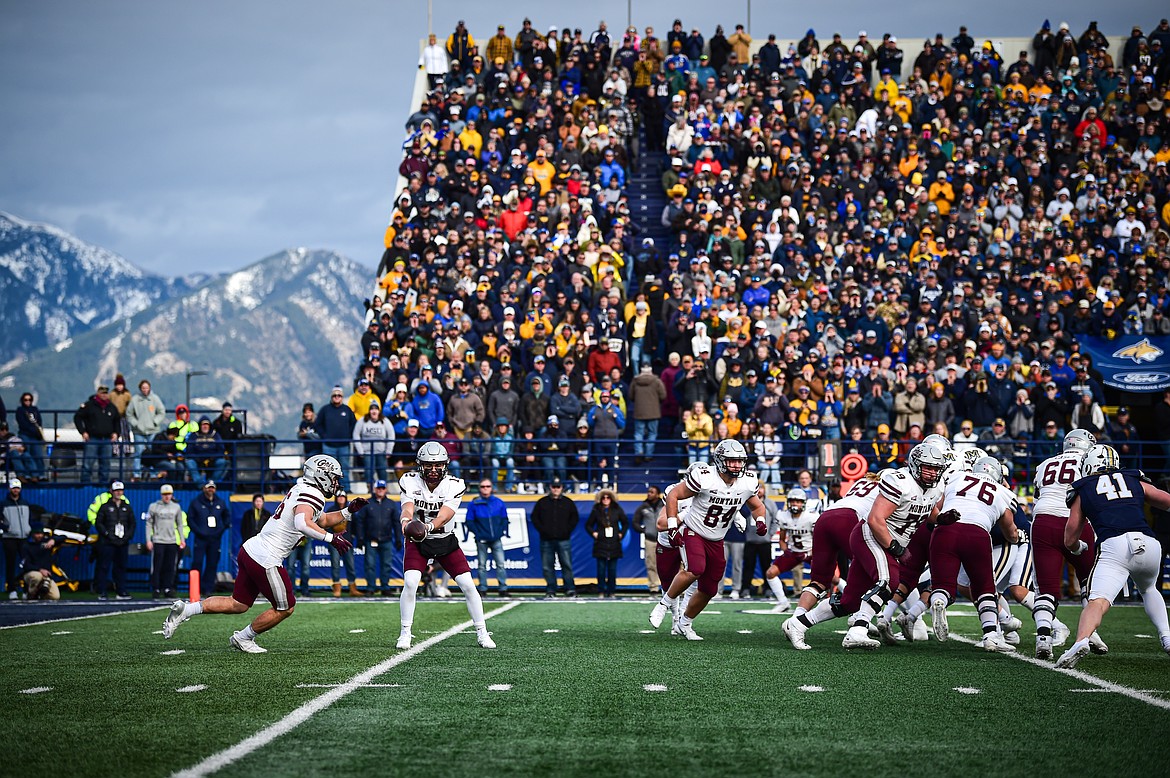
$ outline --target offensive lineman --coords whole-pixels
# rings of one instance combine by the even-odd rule
[[[268,651],[254,642],[257,635],[271,629],[292,614],[296,603],[293,585],[283,562],[297,544],[306,538],[325,541],[343,554],[353,547],[342,533],[328,532],[329,528],[348,522],[352,512],[360,510],[368,501],[363,498],[354,498],[340,511],[321,513],[326,499],[340,492],[341,467],[337,460],[328,455],[315,455],[305,462],[302,475],[258,534],[245,541],[237,555],[238,573],[232,595],[211,597],[201,602],[175,601],[163,624],[164,639],[170,639],[180,624],[196,614],[242,614],[252,606],[258,595],[263,595],[273,606],[260,614],[244,629],[232,634],[229,640],[230,647],[248,653],[264,653]]]
[[[943,490],[942,477],[950,462],[947,452],[936,443],[920,443],[911,450],[905,468],[882,471],[878,481],[878,494],[864,522],[855,526],[850,537],[850,547],[853,554],[845,590],[840,602],[822,601],[813,610],[784,622],[783,630],[795,647],[803,649],[804,634],[809,626],[841,616],[850,616],[850,627],[841,643],[844,648],[877,649],[881,642],[868,636],[868,627],[874,616],[882,610],[899,585],[902,566],[910,567],[908,545],[923,523],[935,517]]]
[[[1014,650],[1005,640],[999,625],[998,603],[991,554],[991,529],[998,523],[1007,542],[1013,544],[1019,539],[1014,520],[1016,496],[1001,483],[1002,467],[998,460],[986,455],[976,461],[971,471],[949,481],[946,485],[937,527],[932,534],[929,553],[932,581],[930,603],[935,637],[942,643],[949,634],[946,608],[956,599],[960,565],[967,571],[972,598],[976,604],[983,631],[983,646],[986,651],[1007,652]]]
[[[1034,559],[1037,594],[1033,611],[1037,630],[1035,657],[1050,660],[1053,654],[1053,622],[1061,592],[1062,566],[1066,559],[1077,576],[1082,587],[1082,600],[1087,597],[1086,583],[1095,557],[1095,537],[1092,525],[1084,524],[1081,538],[1086,544],[1087,554],[1073,555],[1064,545],[1064,534],[1070,511],[1066,499],[1072,484],[1080,477],[1081,463],[1085,455],[1096,443],[1095,437],[1084,429],[1074,429],[1065,436],[1062,453],[1046,460],[1036,469],[1034,480],[1037,496],[1033,506],[1031,536]],[[1094,653],[1105,654],[1109,648],[1095,632],[1090,639],[1090,648]]]
[[[1161,546],[1145,520],[1144,507],[1145,502],[1163,510],[1170,510],[1170,495],[1145,481],[1137,470],[1121,470],[1118,453],[1110,446],[1096,445],[1087,452],[1081,465],[1080,478],[1073,483],[1068,494],[1070,515],[1064,534],[1064,546],[1072,555],[1081,556],[1089,549],[1082,533],[1086,522],[1093,522],[1099,551],[1088,580],[1088,602],[1081,612],[1076,641],[1057,661],[1056,667],[1071,668],[1091,650],[1091,637],[1130,576],[1141,591],[1144,609],[1157,630],[1163,650],[1170,654],[1170,624],[1165,603],[1156,584],[1163,557]]]
[[[722,586],[726,564],[723,540],[733,521],[740,519],[740,510],[746,504],[751,512],[758,536],[766,534],[765,506],[758,496],[759,482],[755,473],[746,470],[747,452],[739,441],[728,439],[717,444],[712,455],[712,465],[697,462],[689,467],[684,479],[666,491],[666,515],[668,531],[679,530],[683,566],[650,614],[650,623],[656,630],[675,602],[693,582],[698,581],[698,586],[678,621],[678,630],[689,640],[703,640],[693,631],[692,622]],[[678,502],[689,497],[695,498],[680,518]]]
[[[779,576],[803,564],[812,552],[815,526],[818,518],[816,513],[806,509],[807,497],[806,491],[799,487],[795,487],[787,493],[785,508],[777,517],[780,528],[779,540],[781,552],[774,560],[766,572],[765,579],[776,599],[778,604],[775,612],[782,613],[790,607]]]
[[[404,557],[404,584],[400,599],[401,632],[395,647],[399,649],[410,649],[417,590],[423,573],[431,561],[437,561],[465,594],[467,608],[476,631],[478,644],[486,649],[496,647],[486,628],[482,602],[473,580],[469,565],[455,535],[445,526],[452,520],[466,490],[464,480],[447,474],[449,458],[446,448],[432,440],[422,445],[416,455],[417,470],[406,473],[400,480],[401,519],[404,532],[411,520],[416,518],[427,526],[427,534],[423,540],[406,539]]]

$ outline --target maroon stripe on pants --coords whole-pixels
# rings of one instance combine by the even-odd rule
[[[1034,517],[1030,532],[1034,561],[1036,583],[1039,593],[1051,595],[1059,599],[1061,595],[1062,569],[1063,561],[1068,560],[1083,587],[1092,569],[1096,551],[1095,533],[1087,521],[1079,538],[1088,544],[1088,548],[1078,556],[1073,555],[1064,547],[1064,531],[1068,519],[1049,514],[1039,514]]]
[[[813,545],[810,578],[810,582],[821,584],[827,592],[831,587],[839,553],[843,551],[850,554],[850,536],[855,527],[859,526],[858,515],[851,509],[845,508],[829,509],[819,517],[813,529]]]
[[[896,591],[900,581],[900,567],[895,558],[884,549],[872,549],[866,542],[863,532],[864,523],[857,523],[850,536],[850,546],[852,553],[852,560],[846,582],[846,586],[841,602],[841,608],[847,615],[857,611],[864,596],[879,581],[877,564],[875,553],[885,554],[890,573],[889,587],[891,591]],[[817,547],[814,540],[814,554]]]
[[[929,551],[932,589],[945,591],[953,602],[957,597],[957,579],[960,566],[965,569],[970,581],[972,599],[995,592],[995,582],[991,554],[991,541],[989,533],[981,527],[972,524],[956,523],[936,527],[932,534]]]

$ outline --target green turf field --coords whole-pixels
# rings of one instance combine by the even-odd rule
[[[247,776],[358,775],[538,776],[687,774],[700,775],[969,775],[1158,774],[1170,760],[1170,662],[1158,647],[1141,608],[1115,608],[1101,631],[1112,653],[1082,660],[1077,677],[955,642],[905,645],[846,655],[834,622],[809,631],[813,651],[793,651],[778,632],[782,617],[744,613],[753,603],[716,600],[696,623],[702,644],[646,632],[649,602],[488,602],[489,612],[509,608],[488,621],[499,649],[480,650],[471,631],[442,634],[467,621],[461,602],[419,603],[412,656],[390,668],[398,609],[394,603],[311,602],[260,641],[271,653],[247,656],[227,649],[227,637],[245,618],[202,616],[185,623],[170,642],[157,635],[165,610],[16,628],[0,632],[0,695],[7,718],[0,736],[0,775],[160,776],[191,768],[282,721],[308,703],[287,733],[230,751],[218,774]],[[952,631],[974,636],[978,626],[971,607],[957,606]],[[1147,692],[1141,700],[1101,688],[1113,683]],[[336,687],[381,664],[386,672]],[[1077,608],[1061,607],[1061,617],[1073,625]],[[1023,648],[1032,647],[1026,623]]]

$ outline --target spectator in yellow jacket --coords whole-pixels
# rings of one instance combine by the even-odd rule
[[[555,166],[547,160],[547,156],[544,149],[538,149],[536,152],[535,160],[528,165],[528,171],[537,184],[540,188],[540,196],[544,196],[551,190],[556,171]]]
[[[468,121],[463,130],[459,133],[458,137],[463,148],[466,151],[472,156],[478,158],[482,149],[484,141],[482,136],[476,128],[474,121]]]
[[[497,29],[497,34],[488,41],[486,49],[487,60],[493,62],[498,59],[502,59],[505,65],[510,65],[513,60],[513,43],[511,38],[505,33],[505,26],[501,24]]]
[[[952,208],[955,196],[952,184],[947,180],[946,172],[940,170],[937,174],[936,180],[931,184],[928,195],[930,201],[936,205],[940,217],[946,217]]]
[[[358,419],[368,416],[370,405],[380,405],[379,398],[372,390],[369,380],[363,378],[358,381],[357,387],[346,403]]]

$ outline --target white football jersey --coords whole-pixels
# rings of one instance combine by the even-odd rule
[[[977,525],[990,532],[1006,510],[1013,509],[1016,501],[1015,495],[1010,489],[983,476],[972,473],[964,473],[951,481],[945,486],[942,510],[957,510],[960,515],[959,523]]]
[[[810,510],[806,507],[798,517],[794,517],[786,510],[780,512],[778,516],[779,527],[786,533],[786,541],[789,548],[794,551],[808,554],[812,552],[813,530],[819,514]]]
[[[681,516],[687,511],[694,499],[689,497],[678,501],[678,515]],[[657,543],[665,548],[672,548],[668,537],[669,533],[660,531],[657,536]],[[671,484],[664,493],[664,499],[666,494],[669,494],[678,484]]]
[[[869,474],[856,481],[846,494],[830,507],[833,509],[843,508],[853,510],[860,521],[866,520],[879,493],[878,482],[880,474]]]
[[[879,493],[897,506],[887,521],[887,526],[892,536],[904,545],[908,544],[910,539],[921,523],[925,521],[939,501],[943,493],[944,485],[941,481],[933,487],[925,489],[921,487],[906,468],[884,470],[879,477]]]
[[[1066,519],[1070,513],[1066,498],[1069,486],[1080,477],[1080,468],[1083,457],[1083,452],[1070,451],[1059,454],[1042,462],[1035,472],[1034,482],[1036,495],[1032,508],[1032,516],[1047,514]]]
[[[414,503],[414,518],[424,522],[433,522],[437,517],[440,509],[445,506],[457,511],[466,490],[465,482],[461,479],[448,475],[443,478],[434,490],[430,489],[418,471],[411,471],[402,476],[399,482],[400,490],[400,503],[404,505]],[[428,534],[427,538],[439,538],[448,535],[450,522]]]
[[[326,499],[324,493],[318,488],[300,480],[288,491],[270,519],[264,523],[259,533],[245,542],[243,547],[254,561],[263,567],[269,569],[279,567],[305,535],[295,527],[295,515],[297,507],[306,506],[312,510],[311,518],[315,523],[322,514]]]
[[[683,481],[696,495],[686,512],[680,515],[680,520],[690,529],[704,538],[715,541],[723,540],[731,525],[739,515],[740,510],[751,497],[756,495],[759,488],[758,478],[754,471],[746,471],[729,485],[711,464],[703,463],[694,463],[688,469]]]

